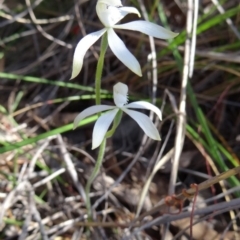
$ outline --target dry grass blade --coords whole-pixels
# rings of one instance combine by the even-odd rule
[[[66,147],[65,148],[65,143],[64,143],[61,135],[59,135],[58,134],[57,139],[60,149],[61,154],[64,161],[66,165],[66,168],[70,175],[73,181],[73,182],[79,193],[82,197],[83,201],[86,202],[86,197],[84,189],[82,185],[79,181],[78,179],[77,172],[73,163],[70,157]]]
[[[187,38],[185,44],[184,65],[183,69],[183,73],[181,85],[179,112],[177,123],[177,126],[175,142],[173,160],[172,170],[171,175],[169,189],[169,195],[173,194],[175,191],[175,186],[176,182],[179,163],[180,156],[184,142],[185,135],[186,115],[186,93],[187,83],[189,79],[191,79],[193,73],[196,43],[196,31],[197,25],[198,7],[199,1],[188,0],[187,21],[187,25],[186,29],[187,33]]]
[[[240,167],[236,167],[236,168],[231,169],[203,182],[198,185],[198,191],[203,191],[201,190],[207,189],[213,185],[220,182],[220,181],[225,180],[230,177],[236,175],[240,173]],[[184,192],[177,195],[173,198],[168,201],[168,205],[170,206],[174,206],[176,204],[176,200],[182,202],[189,198],[191,198],[195,195],[196,191],[196,188],[192,187],[194,188],[190,188],[185,191]],[[160,203],[149,211],[144,213],[134,220],[134,222],[140,221],[145,217],[152,214],[160,211],[166,207],[166,203],[164,199],[160,202]]]

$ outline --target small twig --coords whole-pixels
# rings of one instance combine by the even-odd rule
[[[79,182],[77,172],[73,163],[70,157],[66,147],[64,143],[61,135],[57,135],[57,141],[60,147],[60,149],[61,155],[66,165],[66,168],[70,175],[73,181],[73,182],[79,193],[82,197],[84,202],[86,202],[86,195],[83,187],[81,183]]]
[[[28,171],[25,177],[24,178],[25,180],[30,178],[30,175],[33,173],[35,165],[38,159],[42,153],[49,144],[49,142],[53,139],[57,137],[55,136],[51,137],[50,137],[46,139],[45,139],[44,143],[39,147],[37,151],[34,155],[30,162],[28,169]]]
[[[240,33],[239,33],[237,28],[234,25],[231,19],[230,18],[226,18],[225,22],[226,20],[226,22],[229,26],[232,31],[239,40],[240,40]],[[218,0],[212,0],[213,3],[217,8],[220,14],[224,14],[225,12],[224,8],[221,6]]]
[[[235,168],[234,168],[224,172],[214,177],[203,182],[198,185],[198,191],[200,191],[208,188],[217,183],[230,177],[240,173],[240,166]],[[184,201],[187,199],[186,195],[192,196],[196,193],[196,189],[194,188],[190,188],[184,191],[184,192],[177,195],[173,198],[169,200],[168,201],[168,205],[170,205],[174,206],[175,202],[176,204],[176,199],[179,201]],[[166,206],[166,204],[164,200],[161,200],[160,203],[149,211],[144,213],[141,215],[136,219],[135,219],[133,223],[139,221],[140,221],[145,217],[153,214],[160,211],[161,212]]]
[[[194,210],[197,198],[198,192],[198,185],[196,184],[191,185],[192,189],[194,187],[196,188],[196,192],[195,192],[192,205],[192,209],[190,219],[190,239],[192,239],[193,233],[193,226]]]
[[[61,16],[56,18],[44,19],[36,19],[35,23],[40,25],[53,23],[57,23],[70,20],[71,19],[73,19],[73,16],[71,15],[64,15],[66,16]],[[26,24],[30,24],[33,22],[29,19],[23,18],[19,17],[21,18],[16,18],[15,21],[21,23]],[[3,12],[0,12],[0,16],[4,18],[9,20],[13,20],[14,18],[14,17],[10,15]]]
[[[174,151],[172,148],[170,151],[161,158],[155,166],[149,177],[146,182],[141,193],[140,199],[139,201],[137,210],[135,218],[136,217],[138,217],[141,211],[145,197],[147,193],[152,180],[158,170],[167,163],[172,156]]]
[[[240,199],[235,199],[230,202],[223,202],[212,206],[206,207],[196,210],[195,209],[194,215],[197,215],[210,213],[214,216],[215,216],[233,209],[235,209],[239,208],[240,204]],[[132,235],[134,235],[143,230],[151,227],[155,225],[159,225],[165,223],[167,223],[181,219],[190,217],[191,213],[192,212],[183,212],[180,214],[170,215],[168,214],[164,215],[142,225],[134,231]],[[209,216],[205,217],[208,218]]]
[[[27,236],[27,234],[29,230],[30,221],[32,217],[33,216],[38,223],[41,234],[42,239],[45,240],[49,240],[44,228],[41,217],[36,207],[34,199],[34,192],[31,184],[27,181],[25,183],[25,190],[26,190],[28,195],[28,199],[29,207],[28,206],[29,211],[28,215],[25,221],[24,225],[22,229],[21,235],[19,236],[18,240],[25,240]]]
[[[26,4],[28,8],[29,14],[33,22],[38,30],[43,36],[51,41],[52,41],[62,46],[66,47],[70,49],[72,48],[72,45],[71,44],[67,44],[63,41],[59,39],[55,38],[49,34],[45,32],[43,28],[38,24],[37,23],[36,24],[37,20],[33,11],[32,8],[30,1],[31,0],[25,0]]]
[[[188,0],[187,23],[186,29],[187,33],[187,38],[185,44],[185,48],[184,63],[180,95],[179,114],[177,122],[177,126],[175,142],[174,149],[175,147],[175,153],[174,151],[172,170],[170,179],[169,190],[170,195],[175,192],[175,186],[176,182],[180,156],[184,142],[185,135],[186,117],[186,89],[188,80],[192,77],[194,67],[194,63],[196,43],[196,32],[197,24],[198,8],[199,0]]]
[[[39,187],[47,183],[58,176],[65,172],[67,170],[64,168],[62,168],[58,170],[53,173],[47,177],[43,179],[38,182],[34,183],[33,186],[34,189]]]

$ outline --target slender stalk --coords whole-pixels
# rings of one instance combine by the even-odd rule
[[[96,101],[96,105],[99,105],[101,102],[100,94],[101,88],[101,82],[103,67],[105,54],[108,46],[107,35],[107,33],[105,33],[102,38],[101,43],[100,55],[98,60],[95,79],[95,83]]]
[[[98,174],[100,170],[102,163],[104,155],[106,144],[106,139],[112,136],[114,133],[121,120],[122,116],[122,111],[119,111],[116,116],[114,120],[112,128],[107,132],[103,141],[100,146],[98,156],[97,161],[94,168],[92,173],[87,182],[85,190],[86,192],[86,204],[88,216],[89,220],[90,220],[92,215],[91,208],[91,203],[89,193],[90,195],[90,189],[92,184],[94,180]]]
[[[117,115],[114,120],[113,124],[112,129],[107,132],[105,137],[103,141],[100,146],[97,160],[94,168],[92,173],[88,180],[85,188],[86,194],[86,205],[87,209],[88,219],[91,220],[92,215],[91,206],[90,195],[89,197],[91,185],[98,174],[100,170],[102,163],[104,155],[106,144],[106,138],[108,138],[112,136],[120,122],[122,115],[122,111],[119,111]],[[100,92],[101,90],[101,81],[103,69],[104,61],[105,54],[108,46],[107,35],[107,33],[105,33],[102,38],[101,45],[100,54],[97,65],[95,81],[96,102],[96,105],[99,105],[101,102]]]
[[[85,190],[86,192],[86,202],[87,212],[89,220],[90,220],[92,215],[91,210],[90,193],[90,189],[92,184],[94,180],[98,174],[101,167],[105,150],[106,144],[106,139],[104,139],[100,146],[97,160],[94,168],[92,173],[87,182]]]
[[[123,110],[119,110],[115,118],[114,119],[112,128],[106,133],[105,138],[109,138],[113,136],[111,135],[113,135],[121,120],[123,112],[121,111]]]
[[[90,195],[90,189],[93,182],[100,170],[102,163],[105,150],[106,143],[106,139],[104,137],[104,139],[100,146],[97,161],[94,168],[92,173],[88,180],[85,188],[86,194],[86,202],[87,212],[89,220],[90,220],[92,215],[91,210],[91,203],[89,193]],[[105,33],[102,38],[101,43],[100,54],[97,65],[95,80],[96,103],[98,106],[101,102],[101,98],[100,94],[101,88],[101,81],[105,55],[108,45],[107,37],[107,33]]]

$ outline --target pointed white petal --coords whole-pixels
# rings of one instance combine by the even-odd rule
[[[99,117],[94,126],[92,140],[92,149],[94,149],[98,147],[101,143],[103,140],[108,129],[114,118],[119,110],[120,109],[116,108],[112,110],[106,113],[105,113]]]
[[[130,13],[135,14],[137,14],[139,18],[140,16],[141,18],[141,15],[139,11],[134,7],[121,7],[119,8],[118,8],[121,13],[122,17],[123,16],[122,18],[126,16],[126,15]]]
[[[160,137],[159,133],[157,129],[153,123],[148,116],[142,113],[132,110],[130,110],[126,108],[121,108],[121,109],[135,120],[139,125],[148,137],[149,137],[155,140],[161,140]]]
[[[159,108],[152,104],[148,102],[142,101],[136,101],[138,102],[133,102],[129,104],[125,105],[125,108],[132,108],[143,109],[150,110],[157,114],[160,120],[162,120],[162,114]]]
[[[97,113],[104,111],[114,109],[112,108],[116,108],[115,106],[101,105],[94,105],[96,106],[92,106],[84,110],[79,114],[77,116],[74,121],[74,129],[78,126],[79,122],[85,118],[94,114]]]
[[[170,39],[176,37],[178,34],[164,28],[158,25],[157,24],[142,20],[137,20],[139,21],[133,21],[125,24],[115,25],[114,28],[120,29],[124,29],[138,31],[148,35],[151,36],[162,39]]]
[[[72,72],[71,79],[75,78],[80,72],[82,68],[83,63],[83,59],[88,49],[106,32],[106,29],[102,29],[102,30],[95,32],[89,34],[82,38],[77,45],[74,53],[73,62]]]
[[[108,42],[110,47],[113,52],[122,63],[126,65],[129,69],[135,73],[140,76],[142,76],[142,74],[140,66],[137,60],[129,51],[126,47],[122,40],[121,40],[113,30],[114,29],[110,28],[108,30]]]

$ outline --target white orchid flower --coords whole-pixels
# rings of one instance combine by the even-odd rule
[[[83,111],[75,118],[74,123],[74,130],[78,126],[79,122],[85,118],[97,113],[104,112],[102,111],[110,110],[100,116],[96,122],[93,130],[92,141],[92,149],[96,148],[100,145],[104,138],[108,130],[110,125],[119,111],[123,111],[136,121],[148,137],[149,137],[155,140],[160,140],[160,136],[158,130],[148,116],[144,114],[130,109],[132,108],[141,109],[145,109],[150,110],[156,113],[160,120],[162,119],[162,115],[160,109],[148,102],[142,101],[133,102],[127,105],[128,99],[127,97],[128,89],[127,85],[119,82],[119,83],[115,84],[113,88],[114,92],[113,94],[114,100],[116,106],[100,105],[91,106]]]
[[[141,77],[142,75],[141,69],[139,63],[136,58],[132,55],[123,42],[117,35],[114,31],[114,29],[124,29],[136,31],[158,38],[163,39],[168,39],[173,38],[178,35],[160,26],[153,23],[141,20],[135,21],[130,22],[125,24],[116,24],[129,13],[137,14],[140,18],[140,13],[136,8],[132,7],[123,7],[120,0],[98,0],[96,7],[96,11],[99,18],[105,27],[102,30],[95,32],[89,34],[80,40],[76,47],[73,59],[73,66],[71,79],[77,76],[80,72],[82,68],[83,63],[83,59],[88,49],[107,31],[108,44],[113,52],[122,63],[126,65],[129,69]]]

